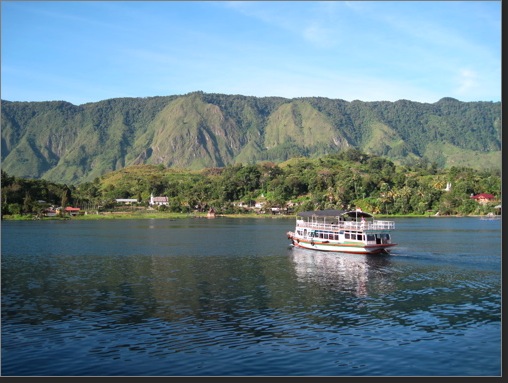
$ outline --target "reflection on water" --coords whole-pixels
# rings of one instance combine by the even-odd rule
[[[289,248],[284,234],[294,220],[214,220],[89,222],[37,222],[5,223],[2,227],[2,374],[7,375],[340,375],[497,375],[500,371],[500,324],[501,320],[500,233],[490,226],[479,231],[473,221],[415,220],[403,224],[397,240],[403,244],[394,255],[373,255],[326,253]],[[429,236],[433,239],[432,249],[427,245]],[[482,249],[474,249],[475,243],[482,243]],[[454,248],[452,238],[461,243]]]
[[[295,271],[297,276],[300,281],[310,281],[315,282],[331,290],[353,293],[356,297],[365,297],[369,295],[369,279],[378,278],[383,278],[383,274],[387,272],[387,268],[390,264],[388,256],[382,255],[371,255],[332,253],[320,252],[296,248],[292,248],[291,258],[294,263]],[[376,286],[376,294],[387,292],[390,288],[387,284],[383,285],[383,291],[379,290],[379,283]]]

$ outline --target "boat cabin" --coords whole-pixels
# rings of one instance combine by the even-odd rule
[[[391,243],[391,239],[389,231],[394,229],[394,223],[391,221],[383,221],[375,220],[372,214],[358,210],[351,211],[331,210],[303,212],[297,214],[296,234],[301,237],[313,239],[318,239],[322,241],[361,242],[369,244],[387,244]]]

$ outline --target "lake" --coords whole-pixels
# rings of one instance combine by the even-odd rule
[[[293,218],[206,218],[82,221],[2,221],[2,338],[2,376],[501,376],[501,221],[472,218],[397,218],[393,241],[399,244],[389,255],[359,255],[322,253],[290,248],[285,233],[295,228]]]

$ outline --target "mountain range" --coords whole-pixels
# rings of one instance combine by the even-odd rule
[[[318,157],[352,147],[369,154],[382,156],[401,164],[422,160],[435,163],[440,167],[463,166],[475,168],[501,168],[501,102],[462,102],[452,98],[443,98],[435,103],[420,103],[407,100],[367,102],[314,97],[294,98],[242,96],[194,92],[190,94],[141,98],[116,98],[77,106],[64,101],[31,102],[1,101],[1,151],[2,169],[11,175],[74,184],[92,180],[106,173],[132,165],[145,164],[161,164],[167,167],[193,169],[221,167],[236,163],[253,163],[261,161],[281,162],[296,157]]]

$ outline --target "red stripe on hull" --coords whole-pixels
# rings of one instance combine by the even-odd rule
[[[293,245],[300,248],[317,251],[328,252],[335,252],[361,254],[373,254],[386,253],[388,248],[396,246],[397,244],[367,245],[363,246],[346,244],[337,244],[321,243],[317,243],[317,245],[323,244],[324,245],[328,245],[340,247],[350,247],[358,250],[351,251],[340,249],[320,249],[313,247],[312,243],[307,241],[299,241],[293,240]],[[302,242],[307,244],[310,246],[303,246],[299,243]],[[374,249],[370,250],[363,251],[360,249]]]

